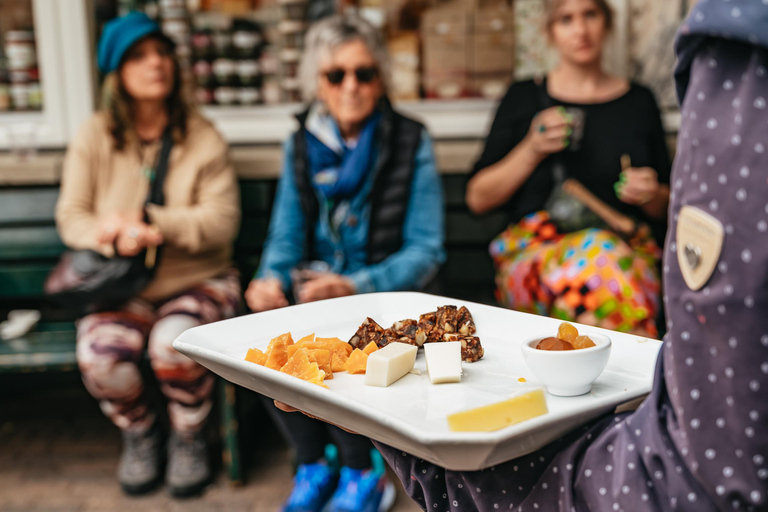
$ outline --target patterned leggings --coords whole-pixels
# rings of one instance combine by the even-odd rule
[[[181,333],[190,328],[235,316],[240,302],[240,286],[237,272],[233,271],[212,279],[158,304],[152,304],[140,298],[133,299],[117,311],[95,313],[82,318],[77,324],[77,358],[86,388],[98,401],[103,412],[122,430],[141,431],[151,427],[156,415],[150,410],[144,391],[144,383],[138,365],[147,346],[152,369],[168,402],[168,412],[172,428],[177,432],[189,434],[201,429],[211,409],[211,394],[215,379],[206,369],[175,350],[171,344]]]

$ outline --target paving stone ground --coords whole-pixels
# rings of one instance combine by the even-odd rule
[[[74,375],[53,378],[33,375],[10,376],[4,375],[0,379],[0,512],[151,512],[155,511],[172,512],[276,512],[290,491],[292,472],[290,452],[262,409],[256,410],[252,425],[246,421],[244,426],[255,434],[245,442],[246,481],[241,487],[233,487],[220,470],[216,479],[201,498],[174,500],[161,488],[151,494],[138,498],[124,496],[117,485],[114,475],[120,450],[120,434],[103,415]],[[414,512],[420,510],[404,493],[397,481],[398,495],[394,512]]]

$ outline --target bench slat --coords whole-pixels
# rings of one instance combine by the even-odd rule
[[[19,372],[44,371],[53,369],[66,370],[73,370],[77,367],[75,354],[76,334],[74,323],[68,322],[52,322],[39,324],[33,331],[20,338],[0,342],[0,372]]]
[[[65,247],[58,234],[55,226],[45,226],[5,227],[0,229],[0,261],[6,260],[34,260],[56,258],[64,251]]]
[[[0,225],[7,223],[32,222],[49,222],[54,218],[55,206],[59,193],[58,188],[12,188],[0,191]]]
[[[5,265],[0,267],[0,298],[6,299],[11,298],[38,298],[43,296],[43,285],[48,274],[53,267],[54,262],[49,263],[30,263],[14,265]]]

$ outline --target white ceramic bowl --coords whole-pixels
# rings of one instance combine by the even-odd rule
[[[589,336],[596,346],[582,349],[563,351],[555,351],[539,350],[534,347],[541,340],[552,335],[543,335],[532,338],[523,343],[522,350],[524,360],[536,378],[544,384],[550,394],[560,396],[575,396],[589,393],[592,383],[596,380],[606,367],[611,351],[611,341],[609,337],[601,334],[590,332],[579,333]]]

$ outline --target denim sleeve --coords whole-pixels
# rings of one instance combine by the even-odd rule
[[[444,241],[444,209],[441,182],[437,172],[431,138],[427,132],[423,129],[420,144],[415,157],[415,166],[410,196],[403,229],[403,244],[400,250],[390,256],[380,263],[366,267],[349,275],[356,287],[357,293],[422,289],[433,278],[441,263],[445,260]]]
[[[290,270],[300,262],[303,256],[305,231],[304,225],[305,219],[294,177],[293,154],[293,139],[289,138],[284,144],[284,160],[282,172],[278,185],[267,237],[259,268],[254,278],[263,278],[274,277],[280,279],[286,292],[290,287]]]

